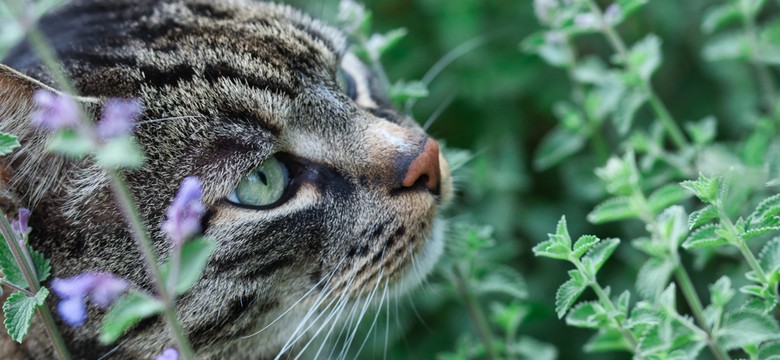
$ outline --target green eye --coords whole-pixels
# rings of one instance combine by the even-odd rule
[[[289,182],[288,170],[283,163],[278,160],[274,155],[265,160],[262,164],[250,172],[238,185],[227,198],[228,201],[237,205],[243,205],[253,207],[262,207],[272,205],[280,200],[284,194]]]

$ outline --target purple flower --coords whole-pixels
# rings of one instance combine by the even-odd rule
[[[13,221],[11,225],[12,225],[12,229],[19,237],[19,239],[25,239],[27,235],[31,229],[28,225],[30,215],[30,211],[25,208],[21,208],[18,212],[18,219]]]
[[[156,357],[155,356],[155,360],[177,360],[179,359],[179,355],[176,349],[172,348],[166,348],[161,354]]]
[[[129,282],[110,273],[94,272],[89,272],[63,279],[56,278],[52,281],[51,289],[62,299],[58,305],[58,312],[63,319],[70,325],[75,327],[83,324],[86,318],[86,312],[85,299],[89,297],[90,300],[101,308],[107,308],[112,303],[129,288]]]
[[[98,132],[99,136],[105,139],[127,135],[131,133],[135,125],[135,121],[142,111],[142,106],[136,99],[111,99],[107,101],[102,114],[101,120],[98,124]]]
[[[604,13],[604,17],[605,21],[611,24],[617,24],[617,23],[623,15],[622,10],[617,3],[613,3],[607,7]]]
[[[202,190],[200,182],[197,177],[192,176],[184,179],[178,192],[167,212],[167,218],[162,225],[162,229],[171,239],[176,247],[200,231],[200,218],[206,210],[201,201],[202,195]]]
[[[80,115],[77,104],[72,97],[65,95],[59,95],[46,90],[39,90],[35,92],[33,99],[36,107],[32,114],[32,123],[36,126],[52,131],[62,128],[74,128],[78,126],[80,122]]]

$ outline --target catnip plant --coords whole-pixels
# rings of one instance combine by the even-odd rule
[[[622,221],[630,225],[641,224],[644,232],[629,243],[647,259],[638,269],[635,291],[628,289],[613,295],[611,287],[598,279],[599,272],[625,240],[584,235],[576,240],[570,235],[565,216],[559,221],[556,231],[533,249],[535,255],[565,261],[573,266],[568,280],[560,286],[555,297],[555,311],[568,325],[597,330],[597,334],[584,346],[585,351],[627,351],[638,359],[692,359],[701,357],[767,359],[780,357],[780,327],[775,317],[779,251],[780,196],[771,194],[776,191],[776,157],[771,153],[776,144],[778,114],[772,74],[767,67],[774,64],[777,48],[770,35],[778,20],[757,24],[765,1],[736,0],[713,6],[704,18],[702,29],[707,35],[734,23],[743,23],[741,30],[716,37],[701,51],[707,61],[742,60],[754,68],[762,100],[750,116],[757,118],[754,134],[734,144],[717,141],[717,120],[706,113],[702,121],[686,123],[683,131],[652,87],[652,76],[662,63],[660,38],[650,33],[629,47],[615,28],[645,5],[646,1],[618,0],[602,10],[594,0],[538,0],[534,2],[537,17],[545,30],[526,39],[523,49],[541,56],[547,63],[566,70],[572,85],[572,100],[562,102],[554,109],[561,123],[541,144],[536,156],[536,167],[544,169],[561,163],[586,146],[587,140],[605,165],[595,171],[610,197],[594,207],[586,219],[593,224]],[[706,306],[691,276],[691,267],[683,258],[695,257],[694,268],[700,269],[721,255],[741,260],[745,270],[732,274],[719,268],[718,279],[708,286],[709,302]],[[594,56],[578,58],[577,40],[585,33],[601,35],[614,51],[608,62]],[[643,106],[649,107],[654,120],[647,129],[640,127],[635,120]],[[578,301],[588,289],[596,296],[594,301]],[[740,173],[748,173],[765,181],[745,181]],[[604,134],[615,134],[613,143],[606,142]],[[734,283],[749,283],[734,290]],[[681,293],[685,306],[676,300]]]

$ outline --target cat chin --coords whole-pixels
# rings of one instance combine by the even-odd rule
[[[421,251],[416,254],[403,275],[391,288],[390,294],[393,294],[396,298],[418,287],[432,271],[444,250],[446,222],[446,220],[436,218],[433,224],[433,228],[429,237],[425,242]]]

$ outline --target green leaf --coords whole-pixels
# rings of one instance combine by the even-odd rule
[[[720,177],[707,177],[701,174],[697,180],[690,180],[681,182],[680,185],[702,201],[709,204],[714,203],[718,198],[719,190],[721,186],[722,178]]]
[[[144,293],[136,292],[131,292],[119,299],[104,316],[99,339],[102,344],[108,344],[112,343],[118,339],[131,327],[143,319],[162,312],[164,308],[164,304],[160,301]]]
[[[715,224],[709,224],[701,227],[694,231],[682,245],[683,248],[687,249],[691,249],[709,247],[715,247],[728,244],[728,241],[724,238],[718,235],[719,225]]]
[[[755,210],[751,215],[751,223],[754,222],[761,224],[778,215],[780,215],[780,194],[777,194],[764,200],[757,206]]]
[[[586,140],[584,136],[567,129],[559,126],[554,129],[543,138],[534,156],[534,168],[540,171],[545,170],[554,166],[578,152],[584,147]]]
[[[49,260],[45,258],[43,254],[35,250],[29,245],[27,245],[27,249],[30,256],[34,265],[39,282],[42,282],[49,278],[51,271],[51,265]]]
[[[558,67],[567,67],[573,62],[572,53],[565,41],[558,41],[552,40],[564,35],[553,31],[549,32],[538,32],[531,35],[524,39],[520,45],[521,49],[526,53],[535,54],[539,56],[550,65]]]
[[[702,31],[706,34],[710,34],[723,27],[732,23],[735,23],[740,21],[742,17],[739,8],[732,3],[728,3],[709,8],[704,15],[704,19],[702,23]]]
[[[597,224],[628,219],[633,219],[639,217],[639,212],[633,204],[630,197],[624,196],[609,198],[596,206],[587,216],[587,220],[592,223]]]
[[[714,140],[716,134],[717,120],[712,116],[708,116],[696,122],[686,123],[685,127],[693,142],[698,145],[705,145]]]
[[[761,360],[780,360],[780,342],[769,342],[762,344],[757,354],[757,358]]]
[[[551,258],[565,260],[569,259],[571,253],[571,249],[560,243],[548,240],[543,242],[536,245],[532,250],[535,256],[538,256]]]
[[[509,333],[516,331],[523,319],[527,316],[529,311],[528,306],[518,301],[513,301],[507,304],[496,302],[490,304],[491,316],[492,322],[500,327],[504,332]]]
[[[613,116],[613,122],[621,135],[626,135],[631,128],[635,114],[644,103],[649,99],[646,92],[640,88],[636,87],[631,87],[624,95],[618,103]]]
[[[618,0],[617,3],[618,6],[621,10],[622,18],[626,18],[638,10],[648,2],[648,0]]]
[[[754,296],[761,298],[765,298],[765,289],[763,286],[755,285],[745,285],[747,286],[743,286],[739,289],[742,293]]]
[[[647,82],[651,78],[653,73],[657,70],[661,62],[661,41],[659,37],[653,34],[649,34],[644,38],[635,43],[629,51],[627,60],[629,69],[636,73],[639,77]]]
[[[674,205],[663,211],[657,218],[658,227],[661,233],[661,241],[665,243],[669,249],[677,249],[688,234],[688,230],[686,224],[686,220],[687,216],[683,207],[678,205]]]
[[[13,284],[26,289],[28,286],[26,279],[25,279],[21,270],[18,266],[6,241],[2,235],[0,235],[0,271],[3,275],[5,280],[10,282]]]
[[[738,349],[746,346],[780,338],[780,327],[772,316],[751,310],[743,309],[739,309],[725,314],[722,326],[715,335],[717,343],[726,350]]]
[[[582,262],[587,269],[594,275],[596,274],[620,243],[619,239],[612,238],[610,239],[605,239],[594,245],[582,259]]]
[[[200,277],[207,264],[210,257],[216,247],[216,243],[211,239],[207,237],[201,237],[185,242],[182,246],[181,251],[179,271],[175,288],[176,294],[182,294],[189,290],[197,281]],[[163,277],[167,284],[170,268],[170,259],[162,265],[161,270]]]
[[[92,142],[88,139],[82,136],[74,130],[70,129],[63,129],[56,132],[50,139],[47,148],[50,151],[60,153],[72,159],[80,159],[92,150]]]
[[[102,167],[115,169],[116,168],[136,168],[142,165],[144,161],[144,156],[142,151],[132,136],[125,136],[116,138],[110,140],[97,150],[95,157],[97,161]]]
[[[640,268],[637,277],[635,287],[641,296],[648,299],[657,299],[669,283],[671,275],[675,268],[675,264],[670,259],[650,258]]]
[[[48,288],[42,287],[32,298],[20,292],[17,292],[10,295],[3,306],[3,310],[5,318],[4,324],[11,338],[20,344],[28,332],[30,326],[36,309],[40,306],[44,304],[45,300],[49,293]]]
[[[575,242],[574,247],[572,254],[575,258],[579,258],[591,249],[594,245],[600,241],[596,236],[590,235],[583,235]]]
[[[678,185],[674,184],[669,184],[654,191],[648,198],[648,204],[653,213],[657,213],[672,205],[677,204],[691,197],[690,193],[686,191]]]
[[[418,99],[427,97],[429,93],[426,85],[420,81],[398,81],[392,85],[388,91],[389,96],[394,102],[398,103],[413,99]]]
[[[773,232],[780,230],[780,226],[769,226],[765,227],[755,228],[747,231],[740,235],[740,238],[745,241],[768,233]]]
[[[584,349],[587,352],[601,352],[625,350],[633,350],[626,341],[620,331],[614,328],[610,327],[600,329],[598,333],[585,344]]]
[[[780,237],[776,237],[772,239],[764,246],[759,254],[759,263],[762,269],[768,274],[776,274],[780,269]]]
[[[20,146],[18,139],[14,136],[6,133],[0,132],[0,156],[6,155],[12,152],[12,151]]]
[[[566,323],[571,326],[585,328],[599,328],[605,325],[605,321],[607,317],[605,309],[598,302],[582,302],[573,307],[566,317]]]
[[[528,297],[528,291],[525,281],[520,273],[510,267],[504,266],[492,269],[489,273],[474,284],[476,292],[481,295],[498,294],[507,295],[516,299],[524,299]]]
[[[587,284],[580,280],[581,274],[575,270],[569,272],[571,278],[559,287],[556,293],[555,307],[559,319],[563,317],[580,296],[587,286]]]
[[[383,35],[381,34],[372,34],[365,46],[366,46],[366,50],[374,61],[378,61],[380,58],[386,51],[395,46],[407,35],[408,31],[403,28],[398,28],[390,31]]]
[[[699,210],[694,212],[689,215],[688,224],[689,229],[692,230],[713,220],[718,218],[718,211],[713,205],[709,205]]]
[[[709,286],[711,300],[712,304],[720,308],[722,308],[732,299],[735,294],[730,278],[726,276],[722,276],[713,284]]]
[[[715,36],[708,41],[704,46],[702,51],[702,55],[705,60],[713,62],[727,60],[748,60],[750,57],[750,43],[748,37],[741,32],[730,32]]]

